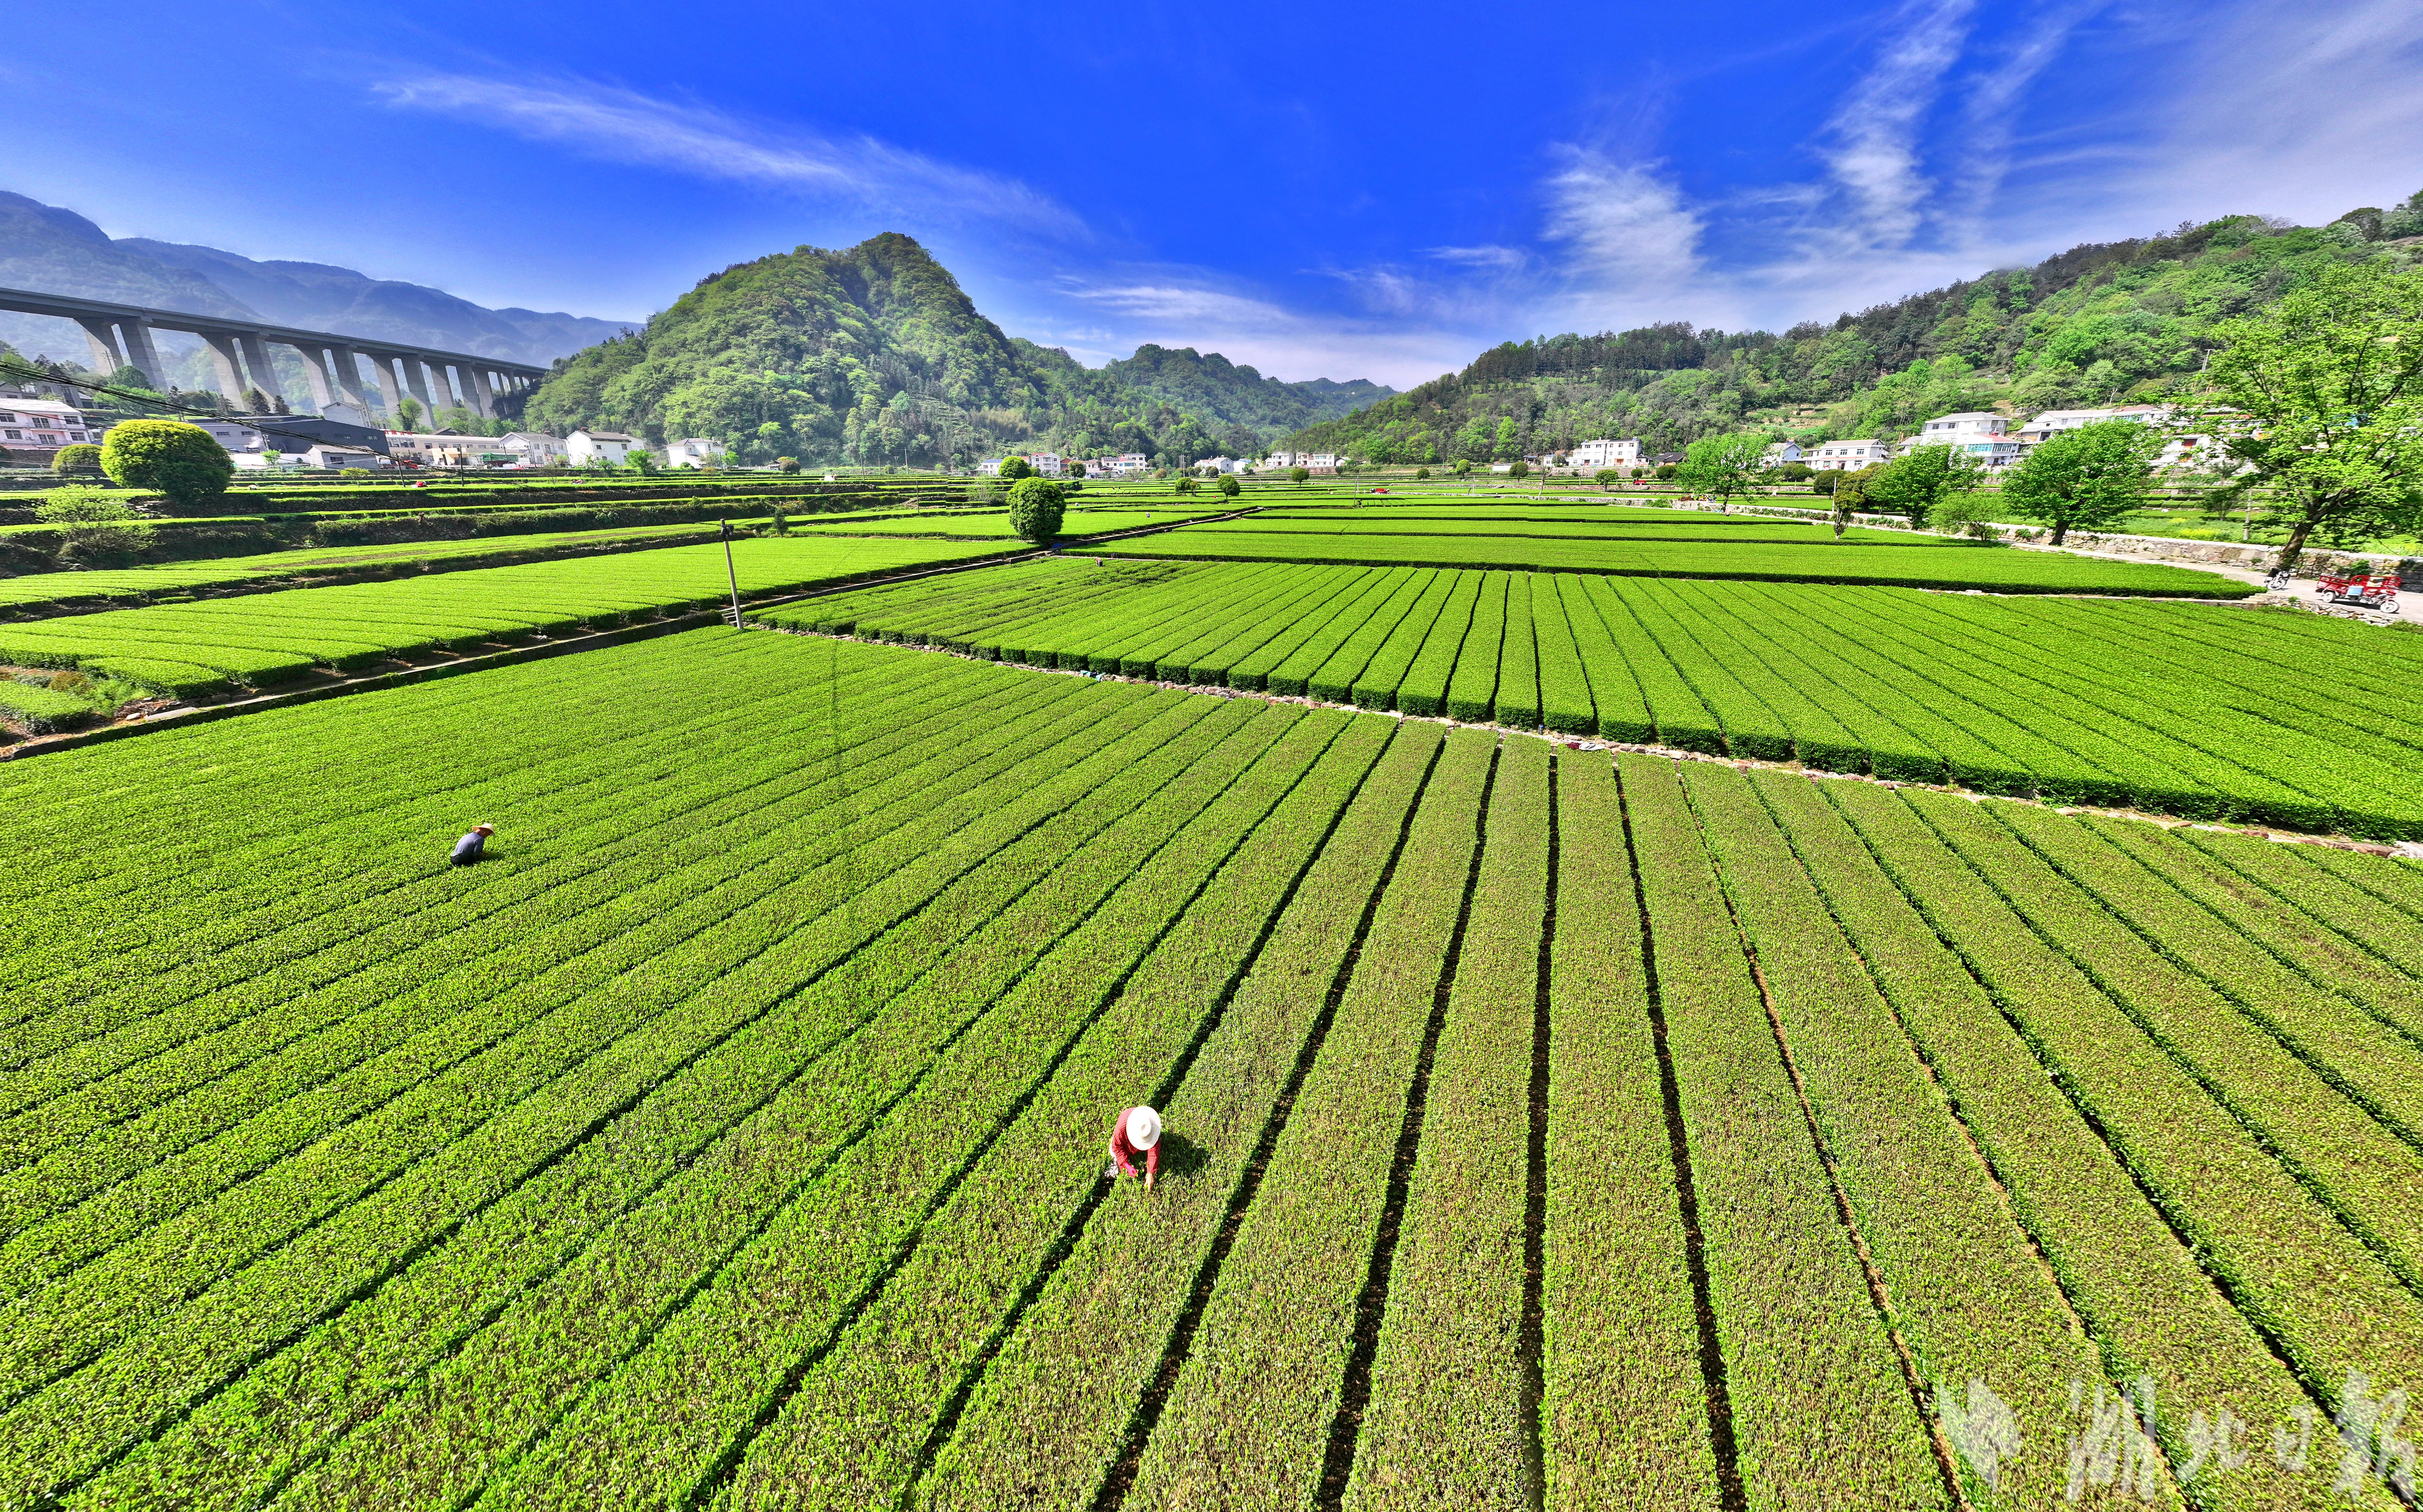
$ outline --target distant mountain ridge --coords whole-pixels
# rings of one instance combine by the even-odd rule
[[[2244,215],[2183,225],[2162,235],[2075,247],[2029,267],[2003,269],[1782,333],[1717,331],[1677,322],[1591,336],[1572,334],[1503,344],[1482,353],[1463,370],[1340,417],[1311,422],[1287,438],[1287,447],[1387,464],[1507,463],[1597,438],[1641,437],[1649,453],[1673,452],[1705,436],[1754,428],[1806,443],[1859,437],[1903,438],[1924,420],[1956,411],[2001,408],[2019,414],[2146,400],[2193,379],[2213,346],[2216,323],[2262,308],[2339,261],[2423,261],[2423,192],[2388,211],[2366,206],[2322,227],[2296,227]]]
[[[618,333],[626,323],[565,313],[482,307],[441,290],[397,280],[375,279],[354,270],[311,263],[258,261],[214,248],[139,238],[112,239],[85,215],[0,190],[0,285],[204,314],[214,314],[435,347],[542,365]],[[24,351],[45,347],[51,357],[85,361],[84,342],[61,322],[36,323],[36,317],[0,316],[0,337]]]
[[[1393,391],[1365,381],[1282,383],[1216,355],[1147,345],[1132,358],[1089,371],[1064,350],[1008,336],[978,311],[955,279],[910,236],[887,232],[843,250],[800,247],[715,273],[632,334],[614,337],[570,358],[528,400],[527,422],[562,434],[576,426],[621,428],[659,440],[696,436],[721,438],[747,462],[790,454],[808,464],[964,466],[1008,450],[1049,449],[1075,456],[1137,453],[1168,461],[1259,453],[1285,431]]]

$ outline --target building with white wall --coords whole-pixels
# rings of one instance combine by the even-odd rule
[[[1892,450],[1877,438],[1857,438],[1821,443],[1803,458],[1815,470],[1856,470],[1891,460]]]
[[[0,443],[24,461],[46,461],[64,446],[99,443],[102,435],[90,427],[77,407],[53,399],[28,398],[0,398]]]
[[[1897,452],[1904,456],[1922,446],[1951,445],[1973,462],[1991,470],[2014,466],[2025,450],[2014,433],[2011,418],[1987,412],[1961,412],[1924,422],[1917,432],[1901,443]]]
[[[720,465],[725,457],[727,448],[718,439],[703,438],[689,438],[667,443],[666,466],[671,467],[705,467]]]
[[[577,429],[564,440],[564,457],[572,466],[586,466],[601,461],[608,465],[621,465],[633,449],[641,446],[637,438],[626,433]]]
[[[1642,465],[1642,443],[1639,438],[1622,439],[1603,438],[1583,441],[1567,454],[1568,465],[1577,470],[1593,471],[1607,468],[1638,467]]]
[[[521,459],[517,466],[529,468],[555,467],[564,461],[566,454],[563,442],[550,434],[539,432],[514,431],[496,438],[500,449],[516,454]]]
[[[1806,460],[1802,447],[1797,442],[1786,440],[1769,445],[1761,458],[1761,467],[1771,468],[1793,462],[1802,462]]]

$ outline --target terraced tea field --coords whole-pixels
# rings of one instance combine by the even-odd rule
[[[1264,519],[1259,515],[1103,544],[1099,550],[1122,557],[1448,566],[1766,581],[1796,581],[2045,593],[2228,598],[2254,596],[2260,588],[2208,572],[2165,565],[2099,559],[1884,531],[1861,531],[1837,544],[1829,527],[1671,510],[1634,512],[1665,516],[1662,522],[1639,526],[1536,524],[1491,516],[1463,522],[1362,517],[1362,511],[1337,511],[1336,517]]]
[[[1599,751],[1391,715],[1150,689],[833,640],[710,629],[0,764],[9,943],[0,953],[0,1505],[11,1507],[2014,1507],[2391,1508],[2412,1472],[2406,1400],[2423,1366],[2423,870],[2402,859],[1791,772]],[[1110,1120],[1140,1102],[1166,1118],[1157,1188],[1101,1179]],[[501,829],[483,865],[449,868],[445,847],[474,820]]]
[[[2423,641],[2309,614],[2255,613],[2211,606],[1449,569],[1177,564],[1095,565],[1090,562],[1021,565],[818,598],[760,614],[769,624],[958,650],[981,658],[1245,690],[1759,759],[2072,802],[2391,837],[2423,837],[2423,731],[2406,692],[2423,674]]]
[[[530,636],[617,626],[722,604],[735,576],[742,595],[781,593],[880,574],[1018,553],[1026,547],[919,540],[779,538],[737,541],[728,568],[723,545],[706,544],[348,585],[263,593],[186,604],[165,604],[0,625],[0,661],[33,667],[79,668],[190,697],[226,690],[233,681],[260,687],[296,677],[318,666],[346,671],[429,649],[476,647]]]

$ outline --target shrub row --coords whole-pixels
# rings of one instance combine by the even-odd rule
[[[943,645],[980,657],[1322,697],[1368,708],[1519,725],[2011,794],[2386,837],[2423,836],[2423,728],[2393,691],[2423,673],[2423,651],[2358,626],[2316,639],[2306,617],[2217,613],[2210,608],[1448,569],[1168,564],[1153,567],[1036,564],[825,599],[762,616],[792,628]],[[2368,711],[2334,722],[2355,691]],[[2206,675],[2213,663],[2261,669]]]

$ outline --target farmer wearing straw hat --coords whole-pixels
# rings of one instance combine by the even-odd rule
[[[458,840],[450,856],[450,864],[456,866],[468,866],[483,858],[485,841],[496,832],[493,825],[483,822],[477,825]]]
[[[1118,1174],[1136,1175],[1134,1157],[1141,1154],[1144,1168],[1142,1177],[1145,1189],[1150,1190],[1157,1170],[1159,1140],[1163,1130],[1159,1114],[1149,1106],[1138,1106],[1123,1110],[1114,1123],[1109,1147],[1111,1161],[1104,1170],[1104,1180],[1116,1180]]]

